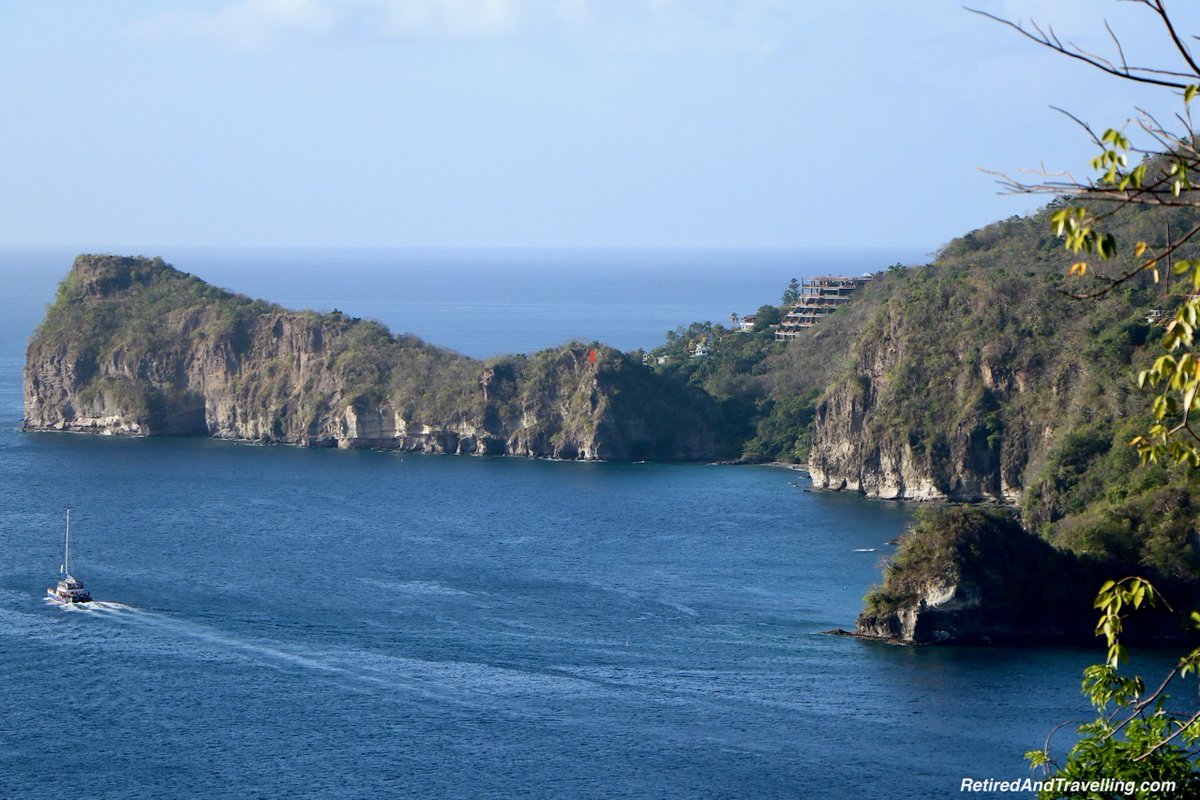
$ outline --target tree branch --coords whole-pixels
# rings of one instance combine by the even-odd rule
[[[1166,738],[1158,742],[1145,753],[1133,759],[1137,763],[1147,758],[1155,752],[1169,743],[1181,734],[1200,719],[1200,711],[1198,711],[1184,723],[1180,725],[1176,731]]]
[[[1162,20],[1175,46],[1189,67],[1196,76],[1200,78],[1200,67],[1193,58],[1185,43],[1180,39],[1166,10],[1162,0],[1153,0],[1151,7],[1156,11]]]
[[[1156,266],[1161,259],[1171,256],[1185,243],[1200,233],[1200,222],[1197,222],[1185,235],[1171,243],[1156,255],[1132,270],[1126,272],[1115,278],[1097,276],[1108,282],[1106,286],[1093,292],[1075,293],[1065,290],[1060,290],[1065,294],[1075,299],[1095,299],[1109,294],[1116,288],[1141,273]]]
[[[1170,74],[1155,70],[1125,67],[1117,68],[1105,59],[1101,59],[1086,52],[1064,45],[1051,28],[1044,32],[1035,22],[1030,22],[1036,33],[1027,30],[1023,25],[978,9],[963,7],[968,11],[992,20],[1011,28],[1030,40],[1070,58],[1081,61],[1106,73],[1131,81],[1177,89],[1186,89],[1188,84],[1177,81],[1167,80],[1165,76]],[[1164,75],[1164,77],[1152,77],[1155,75]],[[1190,63],[1190,53],[1187,57]]]

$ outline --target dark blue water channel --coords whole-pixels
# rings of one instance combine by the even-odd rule
[[[807,491],[794,472],[766,467],[582,464],[246,446],[202,440],[128,440],[20,432],[19,349],[42,303],[15,292],[2,303],[0,377],[0,797],[204,798],[553,797],[759,797],[914,798],[957,795],[962,776],[1009,778],[1027,775],[1021,756],[1055,723],[1087,712],[1078,690],[1079,670],[1099,656],[1090,650],[995,648],[898,648],[820,634],[831,627],[852,625],[863,595],[910,515],[906,506]],[[64,506],[73,506],[73,568],[99,599],[91,608],[63,610],[42,599],[59,563]]]

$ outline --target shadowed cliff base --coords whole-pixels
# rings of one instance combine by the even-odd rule
[[[908,644],[952,643],[979,644],[1014,642],[1095,642],[1096,615],[1092,602],[1104,580],[1116,580],[1146,569],[1141,565],[1060,550],[1024,530],[1011,513],[997,508],[963,507],[922,508],[910,530],[901,537],[895,559],[884,568],[884,581],[867,594],[853,634],[859,637]],[[1158,610],[1141,613],[1130,640],[1177,640],[1196,636],[1185,615]],[[1152,573],[1151,578],[1180,609],[1190,609],[1200,597],[1195,584]]]

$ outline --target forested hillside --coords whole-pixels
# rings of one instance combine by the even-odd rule
[[[1067,276],[1072,260],[1050,228],[1055,203],[1035,214],[998,222],[949,242],[928,265],[884,270],[850,304],[790,343],[774,343],[766,333],[741,334],[707,326],[678,329],[663,352],[671,358],[657,369],[684,377],[726,407],[743,410],[743,456],[808,462],[817,487],[891,498],[996,502],[1015,507],[1026,530],[1059,547],[1112,564],[1114,569],[1143,568],[1161,576],[1191,582],[1198,576],[1196,529],[1200,487],[1192,477],[1158,466],[1143,466],[1127,441],[1150,426],[1150,395],[1137,388],[1136,373],[1158,354],[1163,328],[1157,312],[1171,310],[1189,289],[1164,264],[1157,284],[1149,272],[1097,299],[1076,299],[1067,293],[1076,286]],[[1130,207],[1114,215],[1109,226],[1125,241],[1165,242],[1168,225],[1180,229],[1191,225],[1195,214],[1187,209],[1165,212]],[[705,337],[716,345],[709,359],[687,359],[687,347]]]
[[[996,502],[1018,509],[1023,527],[1051,544],[1106,563],[1143,567],[1162,577],[1192,582],[1200,569],[1196,551],[1197,482],[1185,474],[1142,464],[1126,442],[1147,427],[1149,397],[1135,386],[1135,373],[1155,355],[1162,330],[1156,312],[1174,307],[1187,289],[1164,270],[1159,282],[1144,274],[1098,299],[1070,297],[1069,260],[1049,228],[1053,208],[996,223],[948,243],[929,265],[884,269],[844,307],[790,342],[777,342],[766,323],[747,333],[705,322],[678,328],[654,351],[623,354],[595,342],[479,362],[410,337],[393,336],[379,323],[288,309],[218,290],[157,260],[81,256],[29,346],[26,374],[26,428],[133,434],[197,434],[270,442],[591,459],[700,459],[787,460],[808,463],[816,487],[884,498]],[[1110,221],[1124,240],[1162,241],[1168,225],[1187,226],[1192,213],[1124,209]],[[886,612],[887,586],[871,607]],[[774,307],[762,308],[760,322],[778,314]]]

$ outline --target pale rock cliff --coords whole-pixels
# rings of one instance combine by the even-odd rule
[[[1007,363],[1010,353],[965,352],[953,342],[939,341],[936,335],[922,336],[920,319],[906,319],[888,304],[883,304],[873,319],[866,324],[852,350],[849,368],[829,385],[816,408],[808,463],[815,488],[860,492],[871,497],[916,500],[989,501],[1015,505],[1020,500],[1030,462],[1044,451],[1054,432],[1044,422],[1055,415],[1029,406],[1029,384],[1058,383],[1045,393],[1057,402],[1075,386],[1074,375],[1051,371],[1035,374]],[[952,365],[937,375],[938,386],[921,385],[914,376],[923,378],[933,372],[924,365],[935,360]]]
[[[717,415],[697,393],[683,397],[646,368],[611,348],[576,344],[528,356],[507,357],[485,364],[407,336],[392,336],[379,324],[334,314],[295,312],[220,291],[157,260],[81,255],[29,347],[24,379],[25,429],[123,435],[198,435],[266,443],[573,459],[711,459],[725,454],[710,422]]]

